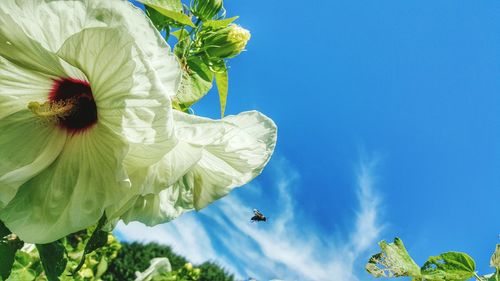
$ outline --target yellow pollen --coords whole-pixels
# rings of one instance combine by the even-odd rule
[[[67,100],[63,100],[55,102],[47,101],[43,103],[35,102],[29,102],[28,109],[32,112],[44,122],[51,123],[56,123],[60,120],[71,114],[72,110],[73,110],[76,103],[74,99]]]

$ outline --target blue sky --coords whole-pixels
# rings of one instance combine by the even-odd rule
[[[261,280],[371,280],[362,268],[369,256],[377,251],[376,241],[400,236],[417,263],[422,264],[428,256],[451,250],[465,251],[475,258],[480,274],[489,272],[489,258],[499,240],[498,216],[500,209],[500,125],[500,2],[494,0],[476,1],[344,1],[253,0],[224,2],[230,16],[239,15],[238,23],[253,32],[245,53],[231,61],[230,84],[227,115],[255,108],[273,118],[279,127],[278,146],[269,166],[259,178],[199,213],[190,213],[169,224],[148,230],[135,224],[118,228],[123,239],[167,242],[196,262],[214,259],[243,278],[251,276]],[[195,107],[196,114],[216,118],[219,112],[217,95],[213,92]],[[251,208],[258,208],[271,217],[267,224],[250,224]]]

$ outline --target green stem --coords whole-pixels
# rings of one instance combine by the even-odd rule
[[[178,38],[178,43],[182,42],[183,39],[184,41],[184,36],[183,38],[184,32],[183,33],[184,29],[184,26],[182,26],[179,39]]]
[[[195,25],[196,27],[191,29],[190,33],[188,34],[188,38],[192,39],[183,51],[183,57],[187,57],[186,56],[187,51],[189,51],[194,40],[191,37],[194,31],[199,29],[200,27],[199,23],[200,25],[201,19],[199,18],[196,19]]]
[[[197,18],[196,23],[195,21],[195,26],[197,27],[193,28],[192,29],[189,34],[190,37],[196,28],[197,30],[201,21],[201,19]]]

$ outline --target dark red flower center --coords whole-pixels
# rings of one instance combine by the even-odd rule
[[[92,93],[91,88],[88,82],[71,78],[60,78],[62,79],[55,80],[49,96],[49,101],[54,102],[73,103],[74,105],[71,111],[63,117],[58,117],[60,126],[71,132],[78,132],[89,128],[97,123],[97,108]]]

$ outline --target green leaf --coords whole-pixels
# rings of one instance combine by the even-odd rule
[[[138,0],[138,2],[140,2],[146,5],[156,5],[165,9],[177,12],[182,12],[183,10],[182,4],[181,0]]]
[[[190,46],[191,42],[191,38],[188,31],[183,28],[178,30],[171,33],[172,35],[178,39],[178,41],[175,46],[174,49],[174,53],[179,59],[183,60],[187,52],[187,48]]]
[[[190,33],[186,30],[184,29],[181,29],[177,30],[173,32],[171,32],[172,35],[178,39],[183,39],[188,38],[189,34]]]
[[[414,280],[420,280],[421,276],[420,269],[418,266],[409,255],[403,243],[399,238],[395,238],[393,243],[388,244],[388,243],[382,240],[379,244],[382,251],[372,256],[369,260],[365,267],[369,273],[376,277],[393,277],[408,276],[413,277]]]
[[[227,26],[237,19],[239,18],[239,16],[235,16],[235,17],[219,20],[210,20],[206,21],[203,23],[203,27],[211,28],[215,29],[219,28],[223,28]]]
[[[11,272],[12,267],[14,262],[15,252],[19,249],[18,245],[5,241],[1,241],[0,244],[0,275],[1,279],[0,280],[4,280],[8,278]]]
[[[223,72],[216,72],[215,75],[215,79],[219,95],[220,104],[221,118],[224,117],[225,110],[227,101],[228,89],[228,74],[227,69]]]
[[[169,23],[172,21],[168,18],[154,9],[148,6],[146,6],[146,12],[151,21],[154,25],[158,31],[169,31],[170,27]]]
[[[180,86],[178,91],[176,95],[176,99],[182,104],[186,106],[190,106],[195,103],[208,93],[212,86],[213,74],[209,68],[200,58],[196,57],[191,57],[187,59],[186,65],[183,68],[185,69],[182,74],[182,78]]]
[[[84,252],[87,254],[92,252],[106,245],[108,238],[108,232],[101,230],[98,230],[94,231],[87,244]]]
[[[3,222],[0,221],[0,238],[4,237],[10,234],[11,234],[10,230],[5,226]]]
[[[102,257],[102,258],[97,266],[96,274],[96,278],[99,278],[107,271],[108,267],[108,263],[107,258],[106,256]]]
[[[22,251],[18,251],[15,256],[14,264],[12,268],[12,272],[8,280],[8,281],[23,280],[34,280],[42,272],[37,272],[34,268],[36,263],[33,262],[33,257],[27,253]]]
[[[81,269],[85,262],[86,255],[100,248],[105,246],[108,240],[108,234],[107,232],[102,230],[102,227],[105,225],[106,221],[106,217],[104,214],[99,221],[94,231],[85,246],[83,254],[80,262],[77,267],[73,270],[73,275]]]
[[[422,277],[426,280],[440,281],[443,280],[465,281],[474,276],[475,268],[475,262],[470,256],[464,253],[456,252],[447,252],[437,256],[431,256],[424,264],[421,269]]]
[[[137,0],[140,2],[154,9],[163,15],[181,24],[190,26],[194,28],[195,26],[192,21],[190,17],[182,13],[182,4],[180,0]]]
[[[14,261],[15,255],[18,249],[19,249],[23,246],[23,242],[15,235],[11,233],[9,229],[0,221],[0,280],[4,280],[8,278],[11,273],[12,268]]]
[[[65,255],[65,250],[64,246],[62,242],[58,240],[54,242],[46,244],[36,244],[37,250],[38,250],[43,267],[46,276],[49,281],[58,281],[60,275],[64,272],[67,262]]]

